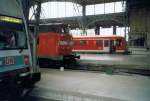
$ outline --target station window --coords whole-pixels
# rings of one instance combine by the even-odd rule
[[[103,40],[96,40],[96,46],[103,46]]]
[[[86,40],[81,40],[80,43],[81,46],[85,46],[86,44]]]
[[[104,40],[104,47],[108,47],[109,45],[109,40]]]

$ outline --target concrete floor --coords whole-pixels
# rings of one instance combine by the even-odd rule
[[[53,100],[49,99],[41,98],[30,96],[28,96],[21,101],[56,101],[58,100]]]
[[[122,75],[108,75],[103,73],[97,72],[98,73],[93,72],[71,71],[62,71],[51,69],[41,69],[42,73],[42,78],[40,82],[36,84],[35,88],[31,93],[30,95],[38,97],[42,97],[42,98],[59,100],[64,101],[149,101],[150,99],[150,86],[149,88],[150,82],[150,77],[143,76],[137,75],[124,74]]]
[[[119,65],[121,69],[121,65],[122,66],[124,67],[125,65],[128,69],[128,67],[130,68],[143,69],[150,70],[150,51],[140,50],[135,50],[131,52],[133,53],[129,55],[117,54],[80,54],[80,59],[77,61],[81,64],[86,64],[101,65]]]

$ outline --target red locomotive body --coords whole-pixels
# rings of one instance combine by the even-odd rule
[[[38,36],[37,47],[37,54],[39,62],[39,65],[42,66],[56,65],[60,66],[68,64],[74,61],[75,61],[76,56],[72,54],[73,46],[73,39],[71,35],[69,35],[69,33],[68,26],[67,26],[63,24],[42,24],[44,25],[40,25],[40,29],[39,30],[40,32]]]
[[[63,56],[70,55],[72,52],[73,45],[72,42],[72,36],[68,34],[61,34],[52,32],[49,32],[45,33],[40,33],[38,39],[39,37],[38,41],[39,40],[37,47],[37,54],[39,58],[45,58],[58,59],[56,60],[60,59],[61,61],[62,57]]]
[[[127,50],[127,45],[124,37],[120,36],[97,36],[95,37],[75,37],[73,38],[74,42],[74,46],[73,51],[76,52],[90,52],[105,53],[125,53],[129,50]]]

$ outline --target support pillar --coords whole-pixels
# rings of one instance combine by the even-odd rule
[[[84,34],[87,35],[86,30],[86,5],[82,5],[82,22],[83,32],[83,36]]]
[[[95,30],[95,35],[100,35],[100,26],[98,25],[96,25]]]
[[[150,50],[150,32],[148,32],[147,35],[146,42],[146,46],[147,50]]]
[[[29,21],[28,17],[29,19],[29,12],[31,4],[30,0],[24,0],[22,1],[23,11],[24,15],[27,23],[27,25]]]
[[[113,29],[113,35],[116,35],[116,32],[117,28],[114,24]]]
[[[34,32],[33,45],[33,67],[36,69],[37,65],[37,53],[36,55],[37,51],[36,48],[37,50],[36,46],[37,48],[37,38],[39,30],[40,14],[41,10],[41,1],[39,0],[37,3],[37,5],[35,17],[35,23]],[[37,71],[37,70],[33,70],[36,71]]]

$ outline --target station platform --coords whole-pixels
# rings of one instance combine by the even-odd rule
[[[48,99],[52,99],[60,101],[149,101],[150,97],[149,95],[150,93],[150,86],[149,88],[150,82],[150,77],[132,74],[120,74],[108,75],[104,73],[100,72],[90,72],[78,71],[72,70],[74,71],[66,70],[62,71],[54,69],[41,68],[42,76],[41,81],[36,84],[34,89],[33,90],[30,94],[30,96],[40,97],[41,98]]]
[[[122,68],[135,69],[150,70],[150,51],[147,51],[143,49],[138,50],[136,49],[137,50],[132,50],[132,53],[127,55],[123,54],[86,54],[88,53],[84,54],[78,54],[80,55],[80,59],[78,61],[79,64],[83,65],[83,64],[85,65],[86,64],[94,66],[114,66],[118,68]]]

